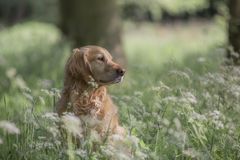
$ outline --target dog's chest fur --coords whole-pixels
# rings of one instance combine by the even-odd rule
[[[117,109],[112,102],[110,97],[107,94],[106,88],[105,87],[101,87],[93,91],[87,92],[87,91],[80,93],[76,89],[71,91],[70,98],[71,107],[71,111],[76,115],[83,121],[89,125],[90,127],[95,128],[100,132],[103,132],[107,130],[110,125],[111,129],[115,127],[111,124],[115,121],[117,113]]]
[[[87,114],[94,115],[99,114],[103,108],[103,102],[106,98],[106,88],[104,87],[100,87],[100,88],[81,91],[76,88],[71,91],[70,95],[70,99],[71,107],[75,115],[79,115],[77,116],[84,115],[89,115]]]

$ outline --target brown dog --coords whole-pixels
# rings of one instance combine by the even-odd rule
[[[122,81],[125,71],[125,70],[116,63],[112,61],[112,57],[109,52],[105,49],[97,46],[86,46],[79,49],[74,49],[72,54],[68,60],[65,69],[65,74],[64,87],[62,92],[61,97],[57,104],[57,111],[60,116],[64,112],[72,112],[76,115],[81,119],[91,118],[96,120],[99,122],[91,125],[92,128],[96,129],[97,132],[101,135],[107,132],[120,134],[124,134],[124,129],[119,126],[117,109],[108,94],[105,86],[111,84],[118,83]]]

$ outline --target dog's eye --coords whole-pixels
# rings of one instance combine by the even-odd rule
[[[100,57],[98,57],[97,60],[104,62],[104,57],[102,56]]]

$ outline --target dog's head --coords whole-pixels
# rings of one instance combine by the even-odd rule
[[[91,77],[100,85],[104,85],[116,83],[121,82],[123,78],[125,71],[120,65],[114,62],[113,63],[112,57],[109,52],[105,49],[101,47],[95,46],[86,46],[78,49],[74,49],[72,54],[68,60],[66,67],[67,76],[71,76],[76,79],[82,79],[87,82],[91,79],[88,78]]]

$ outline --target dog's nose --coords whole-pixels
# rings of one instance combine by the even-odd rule
[[[126,71],[124,70],[126,69],[118,68],[116,71],[118,75],[123,76]]]

